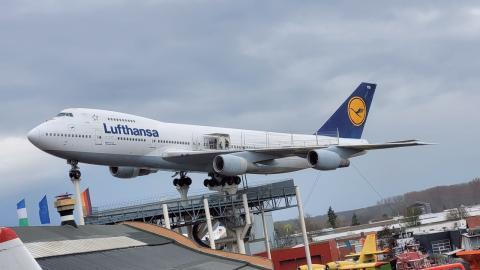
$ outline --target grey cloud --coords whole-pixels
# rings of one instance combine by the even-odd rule
[[[1,1],[0,23],[0,135],[22,137],[32,127],[66,107],[94,107],[131,113],[171,122],[224,126],[275,131],[311,133],[318,128],[361,81],[371,81],[379,84],[365,133],[369,141],[379,141],[417,137],[441,143],[436,147],[370,153],[356,161],[386,195],[443,183],[466,180],[475,175],[475,136],[480,130],[476,116],[480,67],[477,50],[480,40],[480,9],[475,2],[450,3],[434,1],[393,3],[381,1],[336,1],[332,3],[313,1],[298,2],[292,1],[76,1],[66,4],[58,0],[43,5],[37,1]],[[358,177],[350,169],[340,172],[332,172],[321,176],[335,188],[353,192],[347,180],[358,181]],[[316,172],[309,171],[295,174],[302,189],[310,188]],[[105,172],[85,166],[92,177],[108,177]],[[157,175],[135,185],[153,188]],[[340,207],[347,208],[353,205],[335,198],[328,198]],[[402,187],[392,189],[389,183],[404,182]],[[373,202],[370,196],[361,201],[365,205]],[[95,188],[105,190],[105,184],[96,183]],[[315,214],[321,211],[312,206],[308,210]],[[453,170],[445,173],[445,163]]]

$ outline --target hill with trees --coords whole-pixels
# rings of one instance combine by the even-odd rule
[[[331,227],[332,221],[338,227],[349,226],[353,224],[364,224],[373,221],[385,220],[398,215],[405,215],[407,207],[417,202],[425,202],[430,203],[432,212],[440,212],[447,209],[457,208],[463,205],[471,205],[480,204],[480,178],[476,178],[468,182],[445,186],[438,186],[426,189],[421,191],[409,192],[399,196],[395,196],[378,201],[376,205],[368,207],[339,212],[335,211],[333,207],[328,208],[329,216],[325,208],[325,215],[314,216],[306,215],[306,220],[307,231],[312,231]],[[280,236],[286,235],[295,232],[299,232],[299,226],[298,219],[291,219],[289,220],[275,222],[275,231]]]

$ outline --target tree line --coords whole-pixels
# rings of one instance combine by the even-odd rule
[[[417,214],[417,210],[407,208],[418,201],[430,203],[432,212],[440,212],[447,209],[454,209],[449,211],[449,218],[453,219],[465,216],[463,205],[471,205],[480,204],[480,178],[476,178],[468,182],[445,186],[438,186],[426,189],[421,191],[409,192],[402,195],[390,197],[379,201],[373,206],[352,210],[339,212],[335,212],[331,205],[322,215],[314,216],[307,214],[305,218],[305,223],[308,231],[315,231],[327,228],[333,228],[365,224],[371,221],[381,221],[399,215],[403,215],[412,219],[412,224],[416,223],[414,219]],[[288,220],[275,222],[275,230],[278,236],[287,235],[300,232],[300,226],[297,218]]]

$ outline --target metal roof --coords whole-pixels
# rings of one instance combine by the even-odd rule
[[[242,269],[248,270],[257,269],[272,269],[264,264],[256,265],[254,259],[250,260],[246,258],[241,259],[217,254],[213,250],[199,248],[195,243],[172,231],[166,230],[154,225],[147,225],[153,228],[159,228],[158,232],[146,230],[130,225],[120,224],[122,225],[89,225],[76,228],[69,226],[55,226],[19,227],[13,228],[17,233],[31,253],[35,255],[37,261],[44,270],[69,269],[103,269],[107,270],[138,269],[146,270],[155,269],[225,270]],[[162,231],[166,233],[158,233]]]
[[[37,242],[26,243],[25,245],[34,258],[39,258],[81,253],[110,250],[122,248],[134,247],[147,245],[146,243],[124,236],[117,236],[119,237],[96,238],[88,239],[66,240],[57,241]]]
[[[40,226],[18,227],[13,228],[19,237],[24,243],[37,242],[46,242],[67,240],[88,239],[125,236],[150,244],[161,244],[171,242],[171,240],[160,236],[152,237],[150,233],[143,232],[125,225],[112,225],[108,226],[96,225],[90,225],[86,226],[80,226],[77,228],[70,226]]]
[[[80,270],[103,269],[107,270],[110,269],[122,270],[139,269],[145,270],[154,269],[175,269],[210,270],[223,269],[227,270],[241,268],[246,263],[237,262],[211,256],[207,256],[179,246],[174,244],[166,244],[168,245],[138,247],[122,249],[118,250],[79,254],[71,256],[64,256],[41,259],[36,260],[44,270],[53,270],[76,269]]]

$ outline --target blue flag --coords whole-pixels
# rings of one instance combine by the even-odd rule
[[[50,224],[50,220],[48,206],[46,194],[39,203],[39,215],[41,223],[42,224]]]

